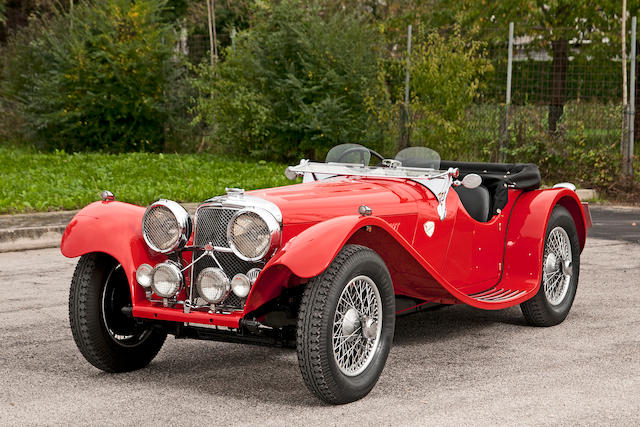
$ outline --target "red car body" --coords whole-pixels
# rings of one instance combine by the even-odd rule
[[[367,246],[380,255],[389,269],[396,295],[410,297],[420,303],[465,304],[484,309],[500,309],[522,303],[537,292],[541,281],[545,230],[552,210],[556,205],[564,206],[574,219],[581,251],[584,246],[589,224],[588,208],[582,205],[575,192],[566,188],[526,191],[510,188],[506,206],[488,222],[479,222],[470,217],[454,190],[447,194],[445,220],[440,220],[436,212],[437,200],[428,189],[409,179],[389,179],[347,176],[284,187],[252,191],[248,195],[268,200],[279,207],[283,215],[281,247],[265,265],[247,297],[244,309],[225,314],[202,311],[185,312],[181,306],[167,307],[147,300],[144,289],[136,282],[136,269],[143,263],[154,265],[168,258],[150,250],[143,238],[141,225],[145,208],[115,201],[99,201],[86,206],[70,222],[62,237],[61,252],[69,258],[97,252],[109,254],[121,264],[129,281],[134,317],[168,321],[239,328],[241,319],[250,318],[260,307],[281,295],[284,289],[299,286],[325,270],[343,246],[350,243]],[[362,216],[357,210],[362,204],[371,207],[372,215]],[[430,221],[433,225],[432,235],[428,236],[424,225]],[[184,261],[190,263],[191,253],[183,253]]]
[[[327,163],[303,162],[284,171],[288,177],[304,176],[301,184],[248,192],[234,188],[197,206],[194,221],[185,209],[173,201],[160,200],[145,208],[115,201],[111,193],[103,192],[103,200],[86,206],[72,219],[62,237],[61,250],[66,257],[81,257],[71,284],[69,313],[72,333],[80,351],[91,364],[109,373],[142,369],[156,356],[168,334],[180,337],[296,347],[301,374],[308,389],[326,403],[343,404],[362,398],[372,389],[382,372],[392,344],[396,314],[455,304],[466,304],[483,309],[500,309],[520,304],[525,319],[530,326],[554,326],[566,319],[576,294],[580,262],[590,221],[588,206],[581,204],[571,184],[559,184],[551,189],[538,189],[542,180],[536,165],[441,162],[436,152],[420,146],[403,150],[393,159],[387,159],[364,147],[348,143],[331,149]],[[371,153],[382,162],[369,167]]]

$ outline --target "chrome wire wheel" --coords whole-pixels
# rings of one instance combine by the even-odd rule
[[[545,296],[550,304],[554,306],[561,304],[565,297],[569,288],[573,272],[571,243],[568,235],[563,227],[557,226],[549,233],[547,241],[545,245],[543,271],[543,284]]]
[[[367,276],[361,275],[350,280],[343,289],[337,304],[333,322],[332,335],[333,351],[335,360],[340,371],[347,376],[355,376],[361,374],[369,365],[373,359],[379,344],[382,327],[382,302],[378,288],[373,280]]]

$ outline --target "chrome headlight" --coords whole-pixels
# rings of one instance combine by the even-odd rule
[[[196,286],[198,291],[198,295],[211,304],[215,304],[220,302],[229,294],[230,288],[230,282],[228,277],[221,269],[213,267],[209,267],[202,270],[198,275],[196,282]]]
[[[245,208],[237,212],[232,218],[227,227],[227,238],[229,246],[238,257],[246,261],[259,261],[273,254],[280,244],[281,233],[279,224],[272,214],[263,209],[257,208]]]
[[[166,200],[160,200],[151,204],[146,210],[143,217],[142,226],[143,237],[148,246],[155,251],[161,253],[165,253],[173,251],[184,246],[187,242],[191,234],[192,224],[191,218],[187,211],[180,205],[174,201]]]
[[[170,298],[176,295],[182,286],[183,281],[183,277],[179,266],[172,262],[164,262],[155,266],[152,273],[151,287],[155,294],[163,298]]]

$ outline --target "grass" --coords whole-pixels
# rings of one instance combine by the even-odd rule
[[[223,194],[226,187],[241,187],[247,190],[285,185],[291,183],[284,175],[285,164],[260,161],[240,160],[206,154],[188,155],[136,153],[121,154],[82,153],[70,154],[62,152],[49,153],[0,147],[0,213],[23,213],[41,211],[70,210],[80,208],[98,199],[100,191],[107,189],[115,194],[117,200],[144,205],[160,198],[165,198],[183,202],[198,202],[219,194]]]

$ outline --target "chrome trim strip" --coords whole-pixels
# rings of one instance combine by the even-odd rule
[[[553,186],[553,188],[566,188],[570,190],[575,192],[576,191],[576,187],[573,183],[567,182],[561,182],[563,183],[558,183]]]

